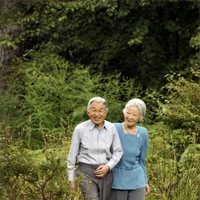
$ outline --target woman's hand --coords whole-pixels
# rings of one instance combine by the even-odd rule
[[[148,184],[146,184],[145,187],[145,195],[146,195],[150,192],[150,188]]]

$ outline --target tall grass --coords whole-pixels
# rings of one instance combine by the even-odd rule
[[[148,154],[147,165],[148,174],[151,191],[146,198],[148,200],[196,200],[200,199],[200,166],[196,163],[199,163],[200,153],[199,148],[196,149],[193,154],[188,154],[179,160],[177,154],[176,150],[173,145],[173,143],[169,130],[165,129],[163,126],[159,125],[159,126],[150,127],[150,146]]]
[[[1,132],[0,136],[0,142],[1,146],[0,153],[0,195],[2,200],[31,200],[35,199],[46,200],[81,200],[81,195],[80,191],[73,193],[70,189],[69,184],[67,180],[67,167],[66,160],[68,152],[69,142],[69,138],[66,138],[64,133],[54,137],[52,136],[46,140],[45,145],[43,149],[35,150],[28,149],[23,146],[22,140],[17,140],[9,137],[7,132],[7,137],[3,137],[4,133]],[[12,133],[8,134],[12,136]]]

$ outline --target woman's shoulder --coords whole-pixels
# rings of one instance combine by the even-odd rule
[[[137,130],[140,134],[144,135],[148,135],[148,131],[147,128],[146,128],[142,126],[137,126]]]
[[[114,122],[113,124],[116,126],[122,124],[119,122]]]
[[[142,126],[137,125],[137,129],[144,132],[147,132],[147,128],[146,128]]]
[[[123,124],[119,122],[115,122],[113,123],[114,125],[117,129],[121,127],[122,125]]]

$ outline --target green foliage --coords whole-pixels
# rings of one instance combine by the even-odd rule
[[[185,150],[183,154],[182,154],[179,162],[180,168],[181,171],[185,171],[190,169],[191,170],[198,169],[199,171],[200,167],[199,169],[200,152],[200,144],[191,144],[193,145],[189,145]]]
[[[1,90],[0,91],[0,97],[1,95],[0,102],[0,118],[1,126],[3,125],[7,126],[5,125],[12,124],[14,119],[14,115],[15,114],[13,114],[16,108],[17,100],[14,96],[10,95],[11,94],[7,91],[5,92]],[[13,115],[11,115],[12,113]]]
[[[3,39],[5,40],[0,41],[0,47],[12,49],[15,49],[16,48],[16,44],[11,40],[7,39]]]
[[[151,191],[149,195],[148,194],[146,200],[155,200],[160,199],[169,200],[186,200],[184,199],[197,200],[199,197],[199,185],[200,181],[199,176],[200,172],[199,163],[199,145],[191,145],[181,156],[180,162],[176,159],[179,157],[179,151],[174,145],[172,135],[174,134],[172,130],[168,127],[162,123],[157,123],[148,127],[150,135],[150,143],[147,160],[147,169]]]
[[[15,126],[19,129],[18,133],[23,134],[26,136],[31,135],[40,140],[42,140],[41,136],[56,133],[70,126],[71,123],[79,121],[83,119],[85,115],[86,104],[88,100],[92,95],[92,93],[95,83],[98,79],[98,75],[92,78],[86,68],[85,69],[81,66],[74,66],[56,55],[50,54],[46,56],[41,53],[40,55],[36,55],[32,61],[25,62],[19,69],[19,73],[21,78],[22,84],[16,86],[20,96],[20,101],[19,111],[21,115],[17,120]]]
[[[180,153],[184,151],[188,144],[195,143],[199,143],[200,139],[199,133],[200,117],[199,115],[200,111],[200,99],[199,92],[200,94],[199,79],[199,68],[195,68],[195,70],[191,70],[189,77],[185,78],[182,74],[177,78],[174,76],[169,76],[169,82],[165,88],[169,94],[165,98],[164,104],[162,103],[160,108],[162,109],[160,114],[162,119],[166,123],[172,128],[177,130],[173,135],[175,142],[180,151]],[[190,78],[193,77],[193,81],[192,78]]]
[[[171,70],[178,71],[187,67],[189,57],[194,55],[197,50],[193,45],[189,46],[189,42],[192,37],[191,44],[199,40],[195,35],[198,25],[198,19],[199,9],[198,4],[192,1],[178,2],[180,1],[148,1],[144,0],[130,1],[113,1],[103,0],[99,1],[91,0],[82,1],[78,0],[72,1],[62,1],[56,0],[40,1],[36,0],[28,1],[17,1],[16,7],[24,15],[18,21],[23,30],[19,38],[19,44],[22,44],[25,50],[47,48],[52,52],[60,55],[73,63],[80,63],[84,65],[89,65],[91,70],[100,72],[111,73],[116,70],[124,76],[137,78],[137,82],[145,87],[152,87],[157,88],[165,83],[163,76]]]
[[[199,82],[195,83],[196,82],[189,81],[181,77],[177,80],[175,79],[173,80],[171,79],[169,84],[167,85],[168,89],[171,94],[168,96],[169,100],[167,101],[169,101],[163,108],[164,114],[166,117],[166,121],[167,121],[176,128],[180,127],[185,128],[190,128],[195,130],[199,124],[200,120],[199,115],[200,109],[199,102],[200,104],[199,94],[200,90],[199,89]]]
[[[169,197],[171,197],[175,189],[175,188],[177,181],[176,155],[176,154],[173,147],[170,142],[170,135],[171,133],[169,129],[162,123],[158,123],[148,127],[150,138],[150,143],[147,160],[147,168],[149,180],[149,183],[151,187],[152,192],[148,196],[150,200],[153,199],[173,199]]]
[[[187,147],[184,152],[181,156],[180,160],[178,164],[180,173],[180,177],[181,177],[180,181],[178,185],[178,190],[182,190],[184,191],[184,195],[180,192],[175,192],[176,200],[183,199],[199,199],[200,195],[199,187],[200,183],[200,168],[199,164],[200,154],[200,145],[198,144],[192,144]]]
[[[2,199],[44,199],[81,199],[80,190],[76,193],[71,192],[66,177],[66,157],[68,153],[68,149],[70,144],[70,138],[66,138],[64,133],[60,133],[60,137],[50,135],[47,137],[43,149],[35,150],[25,149],[19,140],[17,141],[5,135],[0,138],[0,174],[1,178],[0,183],[0,193]],[[197,200],[199,196],[199,158],[199,145],[193,145],[188,148],[182,156],[178,163],[176,159],[176,150],[173,146],[170,129],[162,123],[158,123],[147,127],[150,134],[150,143],[147,162],[147,169],[151,190],[150,194],[145,198],[148,200],[167,199],[174,200],[185,200],[185,198],[193,200]]]
[[[200,171],[199,167],[195,169],[189,169],[185,171],[181,174],[180,178],[180,182],[179,183],[176,191],[174,191],[174,200],[183,200],[187,199],[194,200],[198,200],[200,196],[199,187],[200,182],[200,178],[199,173],[200,175]]]
[[[88,68],[81,65],[68,62],[59,56],[54,54],[49,53],[47,57],[46,51],[38,53],[32,51],[25,56],[30,59],[17,65],[17,74],[15,74],[15,84],[10,88],[16,93],[7,93],[13,96],[16,101],[16,108],[13,123],[10,123],[15,130],[15,135],[25,138],[25,145],[29,148],[40,148],[44,141],[44,136],[49,135],[56,135],[63,131],[70,135],[71,127],[80,122],[87,119],[86,112],[86,106],[89,99],[94,96],[102,96],[108,101],[109,111],[107,120],[115,121],[120,120],[122,116],[122,101],[137,95],[138,89],[133,80],[129,80],[121,79],[120,75],[115,75],[107,77],[99,73],[91,74]],[[1,112],[2,116],[8,118],[12,115],[12,112],[7,113],[6,115]],[[7,102],[2,99],[4,103]]]
[[[0,173],[1,177],[0,184],[0,192],[2,200],[10,199],[14,199],[18,200],[23,199],[68,199],[72,199],[77,198],[81,200],[80,193],[75,194],[71,193],[67,180],[66,173],[66,156],[68,151],[67,147],[70,146],[66,144],[67,138],[61,138],[63,142],[59,147],[57,145],[55,148],[55,140],[53,147],[50,142],[45,146],[46,148],[39,150],[30,150],[22,148],[21,142],[16,142],[11,139],[7,140],[4,140],[4,146],[0,152]]]
[[[102,76],[102,78],[100,84],[96,85],[96,89],[95,92],[103,95],[106,100],[107,100],[108,106],[109,107],[107,119],[113,122],[114,121],[121,121],[123,120],[123,116],[122,111],[126,102],[130,99],[134,97],[140,97],[140,86],[137,85],[133,79],[123,79],[120,74],[116,74],[111,76],[107,77]]]
[[[196,34],[191,38],[190,42],[190,46],[196,49],[200,49],[200,27],[198,27],[197,30]]]
[[[141,98],[147,103],[147,124],[151,124],[149,128],[150,136],[150,146],[147,162],[149,181],[152,190],[146,199],[194,200],[199,199],[199,169],[198,165],[199,155],[199,128],[200,122],[199,113],[199,79],[200,75],[199,66],[200,62],[199,45],[199,8],[200,4],[195,1],[147,0],[123,1],[97,0],[76,0],[72,1],[52,0],[16,0],[1,2],[0,25],[3,35],[0,40],[1,50],[14,50],[19,46],[18,59],[13,60],[11,66],[7,66],[6,71],[1,70],[1,83],[5,83],[6,88],[0,88],[0,177],[0,194],[2,199],[81,199],[80,193],[75,194],[70,191],[66,176],[66,168],[65,161],[71,133],[75,124],[83,120],[87,119],[86,110],[87,101],[94,96],[102,96],[107,100],[109,108],[107,119],[113,121],[119,121],[123,119],[122,112],[123,106],[130,98],[137,97]],[[167,82],[160,94],[155,90]],[[177,76],[173,75],[163,78],[167,73],[182,74]],[[161,121],[157,125],[154,120]],[[13,140],[17,135],[19,140]],[[10,26],[13,33],[9,32]]]

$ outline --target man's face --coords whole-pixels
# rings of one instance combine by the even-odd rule
[[[99,127],[101,127],[103,124],[106,117],[106,108],[104,104],[96,102],[93,102],[90,106],[88,113],[88,115],[91,121]]]

